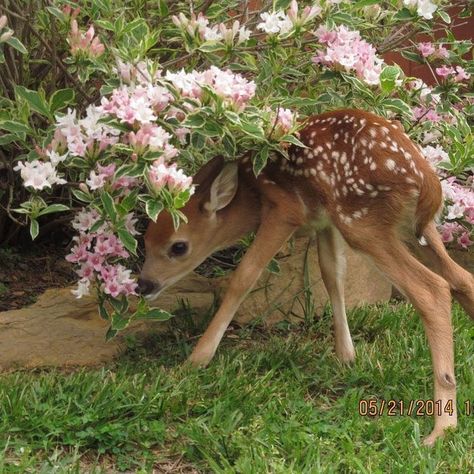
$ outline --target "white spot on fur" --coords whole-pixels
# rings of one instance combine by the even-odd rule
[[[392,159],[387,159],[385,163],[386,168],[392,171],[394,170],[396,166],[396,162]]]

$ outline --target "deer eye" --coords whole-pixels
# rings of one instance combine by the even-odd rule
[[[170,249],[170,256],[174,257],[175,256],[182,256],[186,254],[188,250],[188,243],[183,241],[179,241],[174,243],[173,243]]]

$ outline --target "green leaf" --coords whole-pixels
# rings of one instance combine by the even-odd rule
[[[231,134],[227,134],[223,137],[222,142],[222,144],[225,150],[225,151],[229,157],[234,157],[237,151],[236,143],[234,138]]]
[[[112,317],[111,325],[111,329],[116,332],[120,331],[124,329],[128,326],[130,322],[130,318],[122,316],[122,315],[115,313]]]
[[[225,111],[224,114],[227,119],[232,123],[236,125],[240,125],[241,122],[240,117],[238,114],[232,111]]]
[[[294,136],[292,135],[286,135],[280,139],[280,141],[285,142],[291,143],[299,147],[306,148],[307,148],[301,141]]]
[[[145,209],[147,214],[153,222],[156,222],[157,218],[159,214],[163,209],[164,207],[162,202],[156,199],[152,198],[147,200],[145,205]]]
[[[191,134],[191,145],[197,150],[201,150],[205,147],[206,140],[205,136],[201,134],[202,133],[196,131]]]
[[[382,107],[390,109],[402,114],[405,114],[411,117],[412,115],[412,111],[410,107],[407,103],[400,99],[392,98],[388,98],[383,100],[380,104]]]
[[[410,10],[406,8],[402,8],[402,9],[398,11],[396,15],[394,16],[394,20],[398,20],[405,21],[415,19],[416,17]]]
[[[99,302],[99,313],[101,318],[105,320],[109,320],[110,318],[110,316],[105,306],[103,301]]]
[[[136,207],[136,205],[139,189],[136,189],[131,192],[122,200],[120,204],[124,211],[128,213],[130,211]]]
[[[39,233],[39,224],[37,220],[35,219],[31,219],[30,224],[30,233],[32,240],[35,240]]]
[[[69,211],[70,210],[68,206],[61,204],[52,204],[54,205],[50,205],[44,209],[39,212],[38,216],[40,216],[52,213],[59,212]]]
[[[263,128],[259,125],[245,121],[241,122],[242,129],[246,134],[255,138],[260,139],[264,139],[264,133]]]
[[[166,321],[175,316],[164,310],[162,310],[158,308],[151,308],[149,311],[143,314],[138,315],[136,319],[154,320],[159,321]]]
[[[75,95],[75,90],[68,88],[66,89],[57,90],[50,99],[50,104],[51,112],[53,113],[63,108],[69,104],[74,101]]]
[[[51,112],[48,104],[40,95],[37,91],[30,90],[22,86],[17,85],[15,88],[15,94],[17,97],[22,97],[30,105],[31,109],[44,116],[51,117]]]
[[[204,126],[205,122],[205,118],[201,115],[197,114],[192,114],[194,115],[188,115],[182,125],[183,127],[192,128],[200,128]]]
[[[354,8],[361,8],[372,5],[380,3],[380,0],[359,0],[354,4]]]
[[[207,121],[204,126],[200,131],[204,136],[211,137],[222,136],[223,132],[223,128],[220,125],[213,121]]]
[[[87,202],[88,203],[92,201],[92,196],[79,189],[72,188],[71,190],[74,196],[78,199],[83,202]]]
[[[7,44],[18,51],[23,54],[27,54],[27,49],[19,39],[15,37],[11,37],[6,41],[6,45]]]
[[[280,266],[277,260],[273,258],[267,266],[267,270],[271,273],[276,274],[280,274],[281,270]]]
[[[106,212],[106,213],[113,223],[115,223],[117,219],[117,212],[114,201],[110,194],[107,192],[103,192],[101,195],[101,201]]]
[[[127,230],[123,229],[119,229],[117,232],[118,235],[125,248],[134,255],[136,255],[137,241]]]
[[[265,166],[267,162],[269,155],[269,151],[268,147],[264,146],[253,158],[253,169],[255,176],[258,176],[259,174]]]
[[[445,23],[449,24],[451,23],[451,19],[450,15],[446,12],[441,10],[437,10],[439,11],[437,12],[440,17]]]
[[[396,85],[396,81],[398,78],[401,72],[400,68],[397,66],[393,66],[389,65],[390,66],[385,66],[380,75],[380,79],[381,85],[382,90],[388,94],[394,89]]]
[[[6,145],[15,141],[17,138],[15,135],[11,134],[7,134],[0,136],[0,145]]]
[[[417,53],[410,51],[402,51],[401,54],[404,58],[417,63],[420,64],[424,64],[424,61],[422,57]]]
[[[115,337],[118,331],[117,330],[112,328],[113,327],[109,327],[109,328],[107,332],[105,337],[106,341],[108,341]]]
[[[89,230],[90,233],[94,233],[98,231],[103,224],[105,223],[104,219],[99,219],[96,223],[92,225],[92,226]]]
[[[0,122],[0,129],[6,130],[15,134],[18,136],[18,133],[30,133],[32,132],[31,128],[27,125],[23,123],[11,120],[6,120],[8,121]]]

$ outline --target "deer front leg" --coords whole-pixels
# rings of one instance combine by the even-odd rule
[[[189,358],[190,362],[196,366],[206,366],[213,357],[226,329],[233,318],[239,306],[247,294],[252,288],[271,259],[279,250],[296,229],[295,225],[285,222],[285,216],[274,210],[267,213],[258,230],[254,241],[232,276],[230,283],[219,309],[207,329],[198,342]]]

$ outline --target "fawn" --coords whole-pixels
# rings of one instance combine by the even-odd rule
[[[333,310],[336,354],[342,361],[351,362],[355,355],[345,311],[343,280],[345,263],[342,245],[342,238],[354,249],[372,258],[378,268],[411,302],[421,315],[431,352],[434,375],[434,400],[440,400],[443,408],[449,401],[454,409],[453,413],[436,413],[434,430],[425,440],[425,444],[433,444],[446,428],[456,426],[456,393],[451,316],[451,294],[458,300],[470,317],[474,319],[474,281],[472,275],[454,262],[447,253],[433,221],[442,208],[442,192],[439,180],[417,145],[410,140],[400,124],[361,110],[339,110],[308,118],[300,132],[300,139],[306,148],[290,146],[288,159],[281,155],[273,156],[261,174],[255,178],[249,156],[227,164],[219,157],[212,159],[195,176],[196,192],[182,210],[188,220],[175,231],[170,216],[162,212],[156,223],[150,222],[145,235],[146,258],[139,280],[139,291],[151,299],[192,270],[214,251],[229,246],[249,232],[256,231],[255,239],[235,271],[219,309],[190,356],[190,362],[203,367],[210,362],[224,333],[240,304],[272,258],[295,231],[303,227],[316,232],[320,267]],[[416,258],[409,249],[433,263],[430,270]]]

